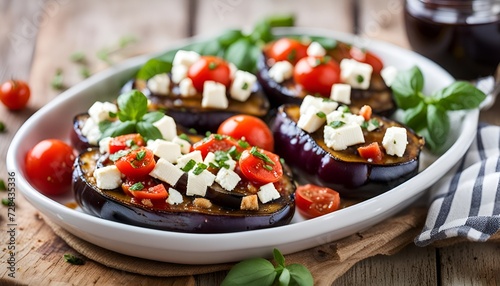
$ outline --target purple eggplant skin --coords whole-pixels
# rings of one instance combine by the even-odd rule
[[[265,205],[260,205],[259,211],[253,211],[231,210],[218,207],[208,210],[194,207],[188,202],[174,206],[165,203],[151,207],[134,202],[120,190],[101,190],[94,185],[95,181],[92,175],[93,170],[98,164],[101,155],[97,149],[92,149],[81,154],[75,161],[73,176],[73,189],[76,201],[85,212],[107,220],[143,227],[162,230],[192,233],[222,233],[253,230],[280,226],[288,224],[293,217],[295,208],[294,197],[295,185],[290,177],[285,177],[283,183],[287,185],[281,198]],[[224,194],[212,194],[212,200],[224,200]],[[237,198],[233,196],[227,198],[232,205]],[[185,182],[174,186],[180,189]],[[218,190],[208,190],[213,193]]]
[[[73,127],[70,133],[70,141],[73,147],[80,153],[89,148],[96,147],[96,146],[90,143],[89,142],[86,136],[82,134],[82,129],[85,123],[85,122],[89,117],[88,113],[82,113],[76,115],[73,120]]]
[[[199,93],[191,97],[181,97],[178,85],[171,86],[171,95],[165,96],[154,94],[148,89],[145,81],[141,80],[132,80],[123,85],[122,92],[130,91],[132,89],[137,89],[144,93],[150,101],[152,108],[163,111],[168,115],[174,118],[175,121],[180,123],[187,128],[192,128],[201,133],[205,133],[207,131],[216,132],[220,124],[225,120],[232,116],[240,114],[247,114],[262,118],[266,117],[270,109],[270,105],[266,95],[263,92],[259,84],[255,84],[254,88],[250,97],[244,102],[240,102],[236,100],[232,99],[228,96],[229,105],[227,109],[223,109],[203,108],[201,105],[202,95]]]
[[[358,146],[349,147],[346,151],[334,151],[325,146],[322,137],[322,130],[313,134],[307,133],[297,126],[298,112],[299,107],[295,105],[282,105],[278,110],[271,123],[271,128],[273,132],[277,152],[291,168],[299,183],[310,183],[331,188],[339,192],[342,197],[360,199],[371,198],[387,191],[415,176],[418,172],[419,162],[419,156],[424,144],[424,140],[412,131],[408,130],[408,145],[405,153],[402,158],[386,155],[381,163],[370,163],[359,156],[356,150]],[[395,122],[381,117],[376,117],[384,122],[377,140],[380,146],[385,129],[390,126],[403,126]],[[367,140],[366,145],[371,142]]]
[[[289,79],[282,83],[275,82],[269,75],[269,71],[270,67],[268,63],[268,59],[263,51],[257,62],[257,78],[268,98],[272,108],[276,108],[283,104],[296,104],[300,105],[303,99],[308,93],[295,83],[293,79]],[[375,113],[386,117],[391,115],[396,111],[397,107],[393,98],[391,89],[386,86],[380,75],[373,75],[371,81],[370,88],[366,90],[356,89],[351,89],[351,100],[350,109],[357,110],[364,105],[370,105]]]

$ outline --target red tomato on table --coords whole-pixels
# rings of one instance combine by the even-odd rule
[[[274,148],[274,140],[272,132],[264,121],[257,117],[249,115],[235,115],[222,122],[218,129],[217,133],[230,136],[236,139],[240,139],[244,138],[251,146],[255,146],[273,152]]]
[[[213,81],[218,82],[224,85],[228,88],[231,82],[231,73],[229,65],[226,61],[221,58],[213,56],[202,56],[199,60],[189,67],[187,76],[192,80],[193,84],[197,91],[202,92],[205,81]]]
[[[339,209],[340,205],[340,198],[339,193],[329,188],[315,185],[311,184],[307,184],[298,187],[295,194],[295,200],[297,208],[300,214],[306,218],[313,218],[330,213]]]
[[[22,109],[26,106],[28,101],[30,97],[30,89],[27,83],[23,81],[17,80],[10,80],[3,83],[0,87],[0,100],[8,109],[13,110],[18,110]]]
[[[299,60],[307,56],[307,45],[304,44],[297,40],[288,38],[281,38],[275,42],[271,45],[267,52],[267,56],[273,59],[277,62],[280,61],[289,61],[290,63],[294,64]]]
[[[71,189],[72,175],[72,168],[76,155],[72,147],[60,140],[54,139],[48,139],[40,142],[33,147],[27,154],[25,160],[27,178],[40,192],[46,195],[60,195],[65,193]]]
[[[313,94],[317,93],[325,97],[329,97],[331,92],[332,85],[336,83],[340,83],[340,66],[328,56],[323,57],[305,57],[298,61],[294,68],[294,73],[293,77],[295,82],[300,85],[308,92]]]

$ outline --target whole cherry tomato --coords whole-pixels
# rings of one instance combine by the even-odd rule
[[[224,85],[228,88],[231,82],[231,72],[228,63],[221,58],[213,56],[202,56],[199,60],[189,67],[187,76],[192,80],[193,84],[197,91],[202,92],[205,81],[213,81],[218,82]]]
[[[305,91],[314,94],[319,94],[325,97],[329,97],[331,92],[332,85],[340,82],[340,68],[338,64],[326,55],[325,57],[306,57],[299,60],[295,66],[293,77],[296,83],[302,86]]]
[[[235,115],[222,122],[218,129],[217,133],[220,134],[228,135],[236,139],[240,139],[244,138],[251,146],[256,146],[269,151],[273,152],[274,148],[274,140],[272,132],[264,121],[257,117],[249,115]]]
[[[25,81],[17,80],[10,80],[3,83],[0,87],[0,100],[8,109],[13,110],[19,110],[25,108],[30,97],[30,89],[28,85]]]
[[[294,64],[299,60],[307,56],[307,45],[304,44],[297,40],[288,38],[281,38],[275,42],[271,44],[271,45],[267,51],[267,56],[275,60],[276,62],[281,61],[288,61],[293,64]]]
[[[296,189],[295,196],[295,200],[298,211],[306,218],[313,218],[330,213],[339,209],[340,205],[340,198],[339,193],[329,188],[310,184],[300,186]]]
[[[76,156],[73,148],[61,140],[53,139],[46,139],[35,145],[27,154],[25,160],[26,175],[31,184],[41,192],[46,195],[60,195],[65,193],[71,189],[72,175],[72,167]]]

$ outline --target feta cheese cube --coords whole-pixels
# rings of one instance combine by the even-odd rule
[[[320,116],[320,114],[318,110],[313,107],[313,108],[308,109],[308,111],[304,114],[300,115],[299,119],[296,125],[308,133],[312,133],[319,129],[325,122],[325,117]]]
[[[157,140],[156,140],[151,149],[156,156],[160,158],[162,158],[170,162],[171,163],[176,163],[178,158],[182,156],[181,152],[181,148],[178,144],[164,140],[159,139]]]
[[[195,88],[191,79],[186,77],[187,78],[182,79],[179,84],[179,91],[182,97],[188,97],[193,96],[197,94],[197,90]]]
[[[310,95],[306,95],[303,100],[300,107],[300,113],[301,115],[306,113],[306,111],[312,107],[326,114],[328,114],[333,111],[338,107],[338,103],[334,101],[321,97],[317,97]]]
[[[351,124],[362,125],[365,120],[363,116],[358,115],[350,113],[351,112],[345,112],[340,110],[336,110],[332,112],[328,114],[327,113],[326,120],[327,124],[329,124],[335,121],[340,121],[346,124]]]
[[[265,204],[266,203],[273,200],[280,198],[280,194],[276,189],[273,183],[269,183],[260,187],[258,193],[257,191],[257,195],[260,201]]]
[[[115,104],[108,102],[101,102],[97,101],[88,109],[88,113],[93,120],[97,123],[110,119],[110,113],[117,113],[117,107]]]
[[[172,77],[172,82],[179,84],[183,79],[187,78],[188,68],[187,66],[183,65],[175,65],[173,66],[172,67],[171,73]]]
[[[197,195],[203,197],[205,196],[207,188],[206,180],[203,176],[197,175],[196,175],[192,172],[188,172],[188,177],[186,191],[186,195],[191,196]]]
[[[184,173],[184,172],[171,163],[166,160],[162,158],[160,158],[156,163],[155,168],[148,174],[151,176],[167,183],[172,186],[174,186],[180,178]]]
[[[210,164],[211,163],[215,164],[215,154],[212,152],[208,152],[203,161],[203,163],[207,165],[208,167]]]
[[[87,139],[90,144],[97,145],[98,141],[102,134],[100,131],[99,127],[95,120],[90,117],[85,121],[85,122],[81,130],[82,133]]]
[[[191,143],[177,136],[172,139],[172,142],[177,144],[180,146],[182,155],[183,154],[186,154],[190,152],[191,148]]]
[[[341,80],[345,83],[349,84],[354,88],[364,89],[368,89],[370,84],[371,76],[373,69],[371,65],[359,62],[355,60],[351,59],[343,59],[340,64],[341,72]]]
[[[226,94],[226,88],[223,84],[213,81],[205,81],[204,84],[202,103],[202,107],[207,108],[227,109],[229,103]]]
[[[326,51],[323,47],[322,45],[317,42],[314,42],[310,43],[307,49],[307,54],[308,56],[317,57],[322,57],[326,55]]]
[[[382,144],[385,150],[388,155],[395,155],[399,157],[403,156],[406,149],[407,143],[408,145],[407,138],[407,132],[405,128],[401,127],[397,127],[393,126],[388,128],[387,129],[383,139]]]
[[[331,90],[330,100],[331,99],[338,102],[340,102],[346,104],[351,104],[351,86],[347,84],[333,84]]]
[[[233,171],[229,169],[224,168],[220,168],[216,176],[215,181],[221,185],[224,189],[228,191],[232,191],[236,186],[241,179],[238,174]]]
[[[274,64],[269,70],[269,75],[272,79],[278,83],[281,83],[286,80],[292,77],[293,73],[293,66],[290,62],[286,61],[279,61]]]
[[[170,187],[168,191],[169,196],[168,197],[166,201],[167,203],[171,205],[175,205],[179,204],[183,202],[183,198],[182,194],[175,189],[171,187]]]
[[[207,186],[211,186],[214,182],[216,178],[216,175],[215,175],[209,171],[205,169],[197,176],[199,176],[203,178]],[[190,171],[193,172],[194,170],[194,169]]]
[[[247,100],[250,96],[252,92],[254,85],[257,80],[256,76],[248,72],[240,70],[237,70],[230,88],[230,94],[233,99],[243,102]]]
[[[165,140],[170,141],[175,137],[177,136],[177,129],[176,124],[173,118],[169,116],[166,115],[162,117],[162,118],[152,124],[160,131],[160,132]]]
[[[105,137],[99,141],[99,149],[101,153],[109,153],[109,144],[112,139],[111,137]]]
[[[201,58],[199,53],[192,51],[180,50],[176,52],[176,53],[173,60],[173,66],[178,66],[182,65],[188,67],[189,67]]]
[[[183,155],[177,159],[177,167],[180,169],[184,168],[186,165],[190,160],[194,160],[196,163],[200,163],[204,161],[203,160],[200,150],[196,150],[194,151]]]
[[[396,67],[392,66],[387,66],[382,69],[380,74],[384,81],[387,86],[390,87],[394,81],[398,73],[398,71]]]
[[[120,187],[122,183],[121,173],[115,165],[111,165],[95,169],[93,175],[96,180],[96,184],[98,188],[108,190],[114,189]]]
[[[324,126],[324,140],[327,147],[331,148],[336,151],[344,150],[348,147],[357,144],[365,142],[362,130],[360,125],[354,124],[346,124],[336,128],[334,128],[328,125]]]
[[[257,195],[249,195],[244,197],[243,197],[240,205],[240,209],[243,210],[258,210],[259,208],[258,199]]]
[[[170,79],[168,75],[169,74],[164,73],[162,74],[157,74],[147,81],[147,86],[150,91],[155,94],[162,95],[168,95],[170,92]]]

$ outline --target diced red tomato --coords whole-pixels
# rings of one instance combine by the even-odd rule
[[[125,181],[122,185],[122,189],[126,194],[139,200],[146,199],[157,200],[164,199],[168,198],[168,193],[165,187],[162,183],[157,183],[150,177],[148,177],[140,180],[136,180],[128,178]]]
[[[372,110],[371,106],[367,105],[365,105],[361,107],[358,113],[360,115],[364,117],[365,121],[371,120],[370,119],[372,115]]]
[[[214,81],[220,83],[224,85],[228,88],[231,82],[231,73],[229,65],[226,61],[221,58],[213,56],[203,56],[191,66],[189,67],[187,76],[192,80],[193,84],[197,91],[202,92],[205,81]]]
[[[141,135],[137,133],[133,133],[135,134],[130,134],[122,135],[112,138],[109,143],[109,153],[112,154],[121,150],[124,150],[132,147],[135,146],[141,147],[146,145],[145,141]]]
[[[384,66],[382,60],[377,56],[372,53],[367,51],[363,51],[363,50],[357,47],[352,47],[349,52],[352,59],[356,60],[356,61],[365,63],[371,65],[373,68],[373,72],[379,75]]]
[[[311,184],[307,184],[298,187],[295,193],[295,200],[297,208],[300,214],[306,218],[313,218],[333,212],[340,208],[340,197],[339,193],[329,188],[315,185]]]
[[[331,92],[332,85],[340,82],[340,66],[334,61],[330,57],[326,56],[327,57],[305,57],[298,61],[294,68],[294,73],[293,77],[296,83],[300,85],[308,92],[314,94],[319,94],[325,97],[329,97]]]
[[[244,150],[249,147],[248,143],[239,141],[231,137],[226,135],[216,134],[211,134],[210,136],[202,140],[197,142],[192,146],[194,150],[198,150],[201,152],[203,159],[209,152],[222,151],[227,151],[234,147],[239,154]]]
[[[371,160],[376,163],[381,161],[383,157],[383,154],[379,145],[376,141],[366,146],[359,147],[357,150],[360,156],[365,159],[368,160],[372,159]]]
[[[154,154],[150,149],[143,147],[138,148],[130,151],[128,154],[121,157],[115,162],[116,167],[126,176],[132,178],[142,178],[146,176],[154,169],[155,165]]]
[[[264,121],[257,117],[249,115],[245,115],[236,115],[229,118],[222,122],[218,129],[217,133],[227,135],[237,139],[245,138],[246,141],[252,146],[256,146],[272,152],[274,149],[274,138],[270,129]]]
[[[239,165],[241,172],[248,180],[261,184],[273,183],[279,180],[283,175],[283,170],[278,155],[257,147],[253,147],[249,150],[244,150],[239,159]]]
[[[288,38],[281,38],[272,44],[267,51],[267,56],[275,60],[276,62],[281,61],[288,61],[293,64],[294,64],[299,60],[307,56],[307,45],[304,44],[297,40]]]

